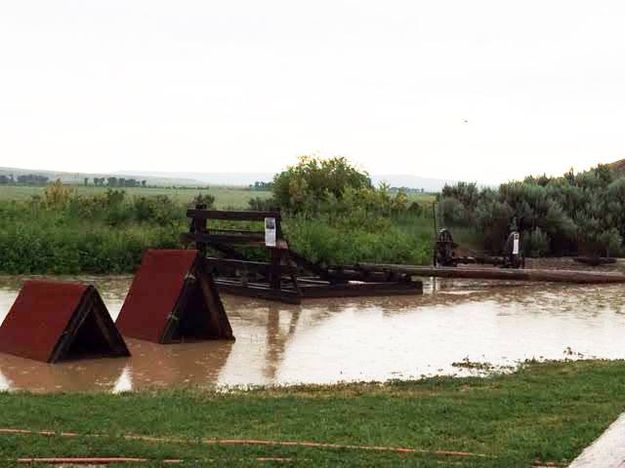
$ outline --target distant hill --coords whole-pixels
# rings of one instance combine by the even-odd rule
[[[427,178],[410,175],[397,174],[393,175],[373,175],[371,176],[373,183],[377,185],[381,182],[385,182],[393,187],[402,187],[416,189],[422,189],[426,192],[440,192],[445,185],[446,184],[453,184],[457,181],[431,178]]]
[[[116,175],[129,175],[135,177],[141,174],[146,175],[162,177],[171,177],[200,180],[204,183],[211,185],[220,185],[247,186],[253,184],[257,181],[269,182],[274,178],[274,173],[215,173],[163,172],[145,171],[141,172],[137,171],[119,171]],[[453,183],[456,181],[421,177],[402,174],[396,175],[372,175],[371,177],[374,184],[377,185],[381,182],[385,182],[394,187],[403,187],[415,189],[423,189],[427,192],[439,192],[446,183]]]
[[[621,175],[625,175],[625,159],[622,159],[608,164],[609,167],[613,170]]]
[[[204,184],[224,186],[248,186],[254,184],[255,181],[269,182],[273,179],[274,173],[214,173],[192,172],[169,172],[147,171],[134,171],[125,170],[118,171],[114,174],[119,177],[121,175],[136,177],[141,175],[160,178],[175,178],[183,180],[191,180],[198,181]]]
[[[0,175],[15,176],[30,174],[44,176],[52,180],[60,179],[65,184],[83,184],[85,176],[91,180],[95,177],[130,177],[139,180],[146,180],[148,185],[168,186],[172,185],[183,186],[199,186],[203,185],[224,186],[249,186],[258,181],[269,182],[274,178],[274,173],[218,173],[184,172],[137,171],[131,170],[116,171],[112,173],[95,173],[67,172],[47,170],[0,167]],[[383,181],[393,187],[404,187],[414,189],[422,189],[427,192],[439,192],[446,183],[452,183],[456,181],[431,178],[426,178],[412,175],[400,174],[393,174],[389,175],[371,175],[372,181],[376,186]]]
[[[12,175],[16,178],[21,175],[37,175],[46,177],[52,181],[57,179],[66,184],[83,184],[85,176],[91,180],[95,177],[118,177],[122,174],[114,173],[93,173],[67,172],[47,170],[0,167],[0,175],[8,176]],[[147,174],[138,173],[131,176],[139,180],[146,180],[148,185],[167,186],[174,185],[191,186],[206,185],[202,181],[198,180],[174,177],[166,177],[151,176]]]

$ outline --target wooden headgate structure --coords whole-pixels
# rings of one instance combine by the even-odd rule
[[[206,209],[206,205],[198,205],[193,209],[188,210],[187,215],[191,220],[189,232],[183,235],[184,240],[195,243],[221,291],[241,295],[281,301],[289,303],[300,303],[302,298],[422,294],[422,283],[413,279],[411,275],[371,267],[347,266],[328,267],[311,261],[290,248],[282,230],[280,211],[222,211]],[[250,246],[265,253],[262,260],[250,259]],[[245,222],[245,228],[231,228],[240,224]],[[258,229],[259,223],[264,223],[264,229]]]

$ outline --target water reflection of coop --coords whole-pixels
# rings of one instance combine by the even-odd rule
[[[409,274],[394,272],[370,266],[366,268],[358,265],[340,266],[330,266],[309,260],[290,247],[282,229],[280,211],[223,211],[209,210],[203,205],[197,205],[195,209],[188,210],[187,216],[191,218],[190,231],[182,236],[187,242],[194,242],[201,252],[221,291],[240,295],[281,301],[291,303],[300,303],[302,298],[422,294],[422,283],[413,279]],[[258,228],[264,222],[264,230]],[[236,230],[231,226],[240,226]]]

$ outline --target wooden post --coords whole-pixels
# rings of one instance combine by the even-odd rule
[[[270,248],[271,261],[270,278],[270,285],[272,289],[281,289],[281,280],[282,272],[281,263],[282,253],[281,249],[277,248]]]
[[[436,267],[437,265],[437,245],[438,233],[436,213],[436,201],[434,201],[432,205],[433,224],[434,232],[433,246],[432,257],[432,266]]]
[[[281,265],[282,259],[282,241],[283,239],[280,218],[276,218],[276,247],[270,248],[271,265],[270,274],[270,287],[277,290],[281,289],[281,285],[282,269]]]
[[[192,232],[207,232],[207,218],[194,218],[192,222]],[[206,255],[207,251],[207,247],[206,243],[196,243],[198,249],[203,259]],[[195,209],[198,210],[205,210],[208,206],[205,204],[196,204]]]

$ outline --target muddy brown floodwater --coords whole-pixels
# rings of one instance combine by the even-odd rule
[[[625,349],[621,344],[625,331],[625,298],[622,285],[584,286],[497,283],[462,280],[437,280],[426,284],[424,296],[318,300],[309,301],[297,306],[224,295],[224,301],[237,342],[201,342],[167,345],[158,345],[138,340],[126,339],[133,357],[127,358],[85,360],[49,365],[0,353],[0,389],[24,389],[34,391],[82,390],[122,391],[157,387],[312,383],[419,378],[424,375],[466,375],[479,373],[481,369],[456,363],[488,363],[496,368],[512,366],[525,359],[561,359],[585,357],[625,358]],[[129,276],[70,278],[97,284],[113,318],[117,316],[131,281]],[[0,277],[0,322],[4,319],[25,277]]]

